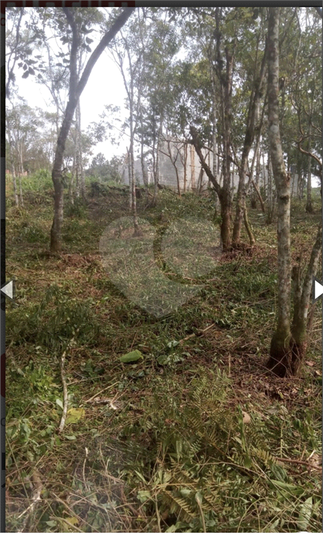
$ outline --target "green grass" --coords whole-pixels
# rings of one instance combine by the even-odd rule
[[[168,254],[163,247],[168,230],[180,219],[195,218],[214,223],[213,196],[178,195],[163,189],[156,208],[146,208],[146,198],[138,201],[139,217],[151,225],[153,258],[158,269],[148,272],[152,284],[138,289],[147,258],[143,242],[121,235],[110,247],[110,270],[104,267],[99,251],[99,240],[106,228],[115,230],[113,222],[128,215],[128,195],[121,191],[110,191],[108,196],[72,206],[66,203],[62,254],[50,257],[47,252],[53,205],[45,182],[25,195],[25,209],[14,208],[8,196],[7,223],[7,277],[17,279],[17,301],[6,306],[7,382],[7,530],[45,532],[73,531],[88,532],[277,532],[321,531],[321,312],[316,304],[307,356],[299,378],[282,380],[266,373],[265,366],[276,315],[276,224],[267,225],[259,210],[248,210],[257,243],[251,255],[243,251],[220,258],[210,272],[199,272],[194,261],[198,250],[207,256],[205,236],[199,244],[194,235],[168,242]],[[294,261],[302,250],[303,263],[308,260],[319,216],[319,201],[315,200],[316,213],[308,215],[299,200],[292,206],[292,252]],[[169,291],[168,281],[193,288],[199,283],[201,290],[179,307],[177,302],[166,316],[157,317],[142,307],[155,289]],[[66,354],[65,367],[69,414],[63,433],[58,433],[63,397],[60,369],[62,354]],[[121,291],[119,260],[131,268],[127,282],[140,300],[136,303]],[[119,361],[121,356],[137,348],[144,357],[127,365]],[[187,251],[187,270],[178,251]],[[130,262],[124,251],[134,246]],[[34,501],[38,491],[41,501]]]

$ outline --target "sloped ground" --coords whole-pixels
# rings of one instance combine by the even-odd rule
[[[7,304],[7,531],[72,532],[172,532],[321,531],[321,305],[314,306],[308,353],[300,378],[283,380],[268,373],[265,366],[276,314],[276,231],[257,210],[249,210],[258,245],[218,257],[216,240],[208,250],[214,261],[213,269],[198,277],[201,262],[193,263],[205,242],[195,230],[184,243],[168,241],[169,249],[164,248],[168,228],[176,231],[176,221],[192,218],[214,222],[213,196],[176,195],[162,190],[157,208],[146,208],[147,198],[139,199],[139,215],[153,236],[153,284],[138,294],[142,306],[156,289],[155,302],[164,306],[158,284],[171,283],[200,289],[179,307],[171,295],[172,311],[156,317],[126,297],[121,289],[129,296],[129,280],[140,286],[142,263],[130,262],[129,278],[122,287],[122,277],[126,255],[119,252],[133,246],[134,254],[147,254],[143,240],[130,238],[118,222],[127,215],[129,195],[113,190],[105,197],[90,198],[87,205],[66,206],[64,229],[64,249],[61,255],[51,256],[47,251],[53,200],[44,192],[29,192],[24,211],[9,206],[7,213],[7,278],[17,278],[17,302]],[[318,203],[314,215],[306,215],[298,202],[293,208],[292,243],[294,262],[302,250],[303,262],[308,258],[320,216]],[[99,241],[106,228],[119,232],[115,239],[116,249],[108,248],[110,272],[103,265]],[[69,411],[63,432],[58,434],[63,398],[60,365],[64,352]],[[123,364],[119,357],[139,349],[143,358]]]

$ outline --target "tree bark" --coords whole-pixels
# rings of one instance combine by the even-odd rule
[[[278,98],[279,90],[279,8],[272,7],[269,11],[268,34],[268,98],[269,120],[269,143],[274,177],[276,185],[278,217],[277,228],[278,250],[278,288],[277,305],[278,309],[276,330],[272,337],[270,351],[270,358],[267,365],[276,375],[283,376],[292,374],[291,359],[291,347],[290,308],[291,280],[290,241],[290,178],[285,169],[280,135],[279,118],[279,102]]]
[[[268,368],[281,377],[297,375],[306,352],[307,344],[307,330],[308,312],[313,278],[317,271],[322,242],[321,223],[319,226],[315,243],[313,247],[305,277],[302,277],[300,262],[291,272],[290,249],[290,177],[285,169],[280,136],[278,95],[279,63],[278,45],[279,29],[279,8],[271,8],[269,13],[268,36],[268,94],[269,116],[269,133],[270,151],[277,194],[278,219],[277,226],[278,250],[278,295],[277,300],[278,308],[277,325],[271,341],[270,357],[267,363]],[[291,278],[293,282],[294,294],[294,310],[293,319],[291,324],[290,302],[291,294]]]

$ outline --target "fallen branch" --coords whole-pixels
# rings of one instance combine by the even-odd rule
[[[210,329],[215,326],[215,323],[214,323],[210,325],[209,326],[202,330],[200,330],[196,333],[191,334],[184,338],[179,341],[180,346],[181,345],[186,341],[196,336],[202,336]]]
[[[61,379],[63,387],[63,411],[60,423],[58,430],[58,433],[62,433],[63,429],[64,429],[66,420],[68,404],[68,394],[66,378],[64,367],[67,350],[71,347],[79,330],[78,328],[68,344],[66,348],[63,352],[61,358],[61,364],[60,368],[61,372]]]
[[[294,459],[284,458],[278,457],[274,457],[275,461],[283,462],[287,463],[296,464],[302,465],[314,470],[322,471],[322,467],[314,465],[307,461],[305,461]]]
[[[20,533],[25,532],[27,527],[28,522],[38,503],[41,499],[41,493],[43,489],[43,485],[41,480],[40,475],[37,469],[34,469],[33,473],[31,478],[35,486],[35,489],[32,495],[31,500],[31,504],[16,518],[20,518],[28,512],[28,514],[23,523]]]

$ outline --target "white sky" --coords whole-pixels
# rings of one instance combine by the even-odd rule
[[[121,74],[118,68],[105,50],[98,60],[93,69],[81,96],[81,110],[82,130],[85,131],[88,125],[93,121],[98,122],[99,116],[104,110],[104,106],[110,104],[124,108],[126,94]],[[33,76],[23,79],[21,76],[24,71],[18,70],[16,80],[20,96],[25,98],[29,106],[42,108],[54,112],[55,108],[52,102],[51,96],[48,89],[35,81]],[[125,151],[127,140],[125,135],[124,142],[119,146],[113,145],[107,140],[93,147],[93,156],[101,151],[108,160],[115,155],[122,155]],[[127,111],[123,110],[120,118],[124,120]]]

